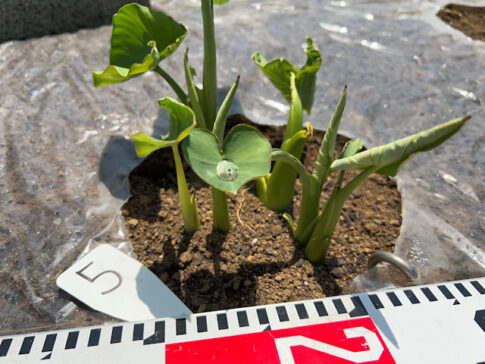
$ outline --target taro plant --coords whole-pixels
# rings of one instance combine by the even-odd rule
[[[239,83],[239,77],[231,88],[218,112],[217,109],[217,87],[216,54],[213,3],[222,4],[229,0],[201,0],[201,6],[204,35],[204,53],[202,83],[202,89],[196,87],[194,82],[195,70],[189,66],[188,49],[184,57],[184,65],[187,94],[182,88],[160,65],[161,61],[172,54],[182,42],[187,33],[186,27],[168,16],[138,4],[129,4],[122,7],[113,17],[113,27],[110,54],[110,65],[103,71],[93,72],[94,85],[98,87],[123,82],[152,70],[163,77],[182,103],[166,98],[159,100],[160,106],[169,111],[169,133],[158,140],[141,132],[133,136],[137,156],[143,157],[160,148],[172,147],[176,166],[179,197],[185,228],[188,232],[194,232],[200,226],[195,197],[189,194],[178,146],[183,141],[184,157],[198,175],[211,186],[213,201],[213,213],[214,227],[219,230],[228,231],[230,226],[226,192],[235,193],[237,189],[249,180],[266,175],[269,171],[271,146],[257,130],[248,126],[237,126],[224,137],[227,116]]]
[[[307,42],[304,50],[307,56],[307,62],[299,69],[284,58],[278,58],[269,62],[258,52],[253,53],[252,58],[261,70],[281,93],[290,105],[290,109],[281,149],[299,159],[303,151],[305,144],[313,135],[311,124],[306,122],[306,130],[303,130],[303,110],[309,115],[313,104],[316,81],[316,75],[322,63],[321,54],[311,38],[307,36]],[[295,170],[285,163],[277,161],[272,169],[271,173],[257,181],[257,191],[259,199],[268,208],[279,211],[287,208],[293,200],[295,181],[297,176]]]
[[[257,129],[247,125],[237,125],[231,129],[224,139],[204,129],[197,129],[191,132],[187,139],[182,144],[185,159],[202,180],[212,186],[214,227],[219,230],[226,231],[230,230],[230,223],[227,211],[227,204],[226,193],[236,193],[241,186],[250,180],[264,176],[269,172],[271,161],[271,145]]]
[[[281,148],[272,150],[270,144],[255,128],[245,125],[237,125],[225,135],[226,120],[239,83],[237,78],[218,111],[216,100],[217,90],[216,51],[213,4],[223,4],[229,0],[201,0],[204,35],[204,51],[202,89],[194,85],[195,70],[189,65],[188,50],[184,56],[184,69],[187,92],[160,66],[160,62],[176,50],[187,34],[186,28],[168,16],[137,4],[125,4],[113,18],[113,31],[111,39],[110,64],[104,71],[93,72],[94,86],[103,86],[123,82],[149,71],[157,72],[170,86],[181,102],[167,97],[159,100],[159,105],[169,111],[169,131],[159,139],[140,133],[132,136],[138,157],[143,157],[160,148],[171,147],[174,156],[180,203],[186,231],[193,232],[200,226],[195,196],[189,193],[179,149],[179,143],[185,160],[199,177],[211,186],[213,201],[213,214],[214,228],[225,231],[230,229],[230,225],[226,193],[236,193],[241,186],[252,179],[257,181],[258,197],[269,209],[282,210],[291,205],[297,173],[301,179],[303,188],[301,210],[296,224],[289,214],[284,214],[297,241],[304,244],[307,257],[314,262],[321,262],[325,257],[342,208],[349,195],[372,173],[394,176],[403,165],[416,154],[435,148],[459,130],[469,117],[460,118],[393,142],[361,152],[362,145],[359,140],[352,140],[346,144],[341,154],[335,160],[335,148],[337,132],[345,107],[347,88],[343,92],[320,147],[319,154],[312,173],[307,172],[300,159],[306,141],[312,137],[312,128],[309,122],[303,130],[303,112],[310,114],[313,103],[317,72],[321,64],[321,55],[311,38],[307,38],[306,52],[307,60],[303,67],[298,68],[282,57],[268,63],[258,51],[252,55],[253,60],[290,104],[288,122]],[[319,204],[324,183],[332,171],[338,172],[337,181],[323,209],[319,212]],[[346,182],[345,171],[351,169],[362,171]],[[276,161],[270,175],[271,160]]]
[[[227,232],[231,226],[229,218],[226,193],[235,193],[245,183],[252,179],[264,176],[270,171],[270,163],[271,145],[255,128],[245,125],[234,126],[224,139],[224,132],[228,113],[239,82],[238,78],[220,108],[214,123],[212,132],[205,129],[197,129],[192,132],[182,145],[185,159],[199,177],[211,186],[213,202],[213,224],[216,229]],[[188,65],[186,61],[186,70]]]
[[[141,158],[145,157],[156,150],[167,147],[171,147],[173,152],[176,171],[179,199],[184,223],[184,227],[187,232],[194,232],[199,228],[200,222],[194,194],[190,195],[186,181],[183,166],[178,147],[179,143],[187,137],[196,124],[195,116],[191,109],[169,97],[159,100],[159,105],[169,111],[169,133],[157,139],[140,132],[130,137],[134,139],[137,156]]]
[[[470,117],[458,118],[432,128],[390,143],[360,152],[362,146],[359,140],[352,140],[347,143],[339,157],[335,159],[335,148],[337,132],[346,103],[347,88],[345,88],[323,139],[312,174],[308,173],[298,158],[283,150],[273,149],[272,160],[283,162],[293,167],[298,173],[301,179],[303,188],[301,208],[297,225],[289,214],[283,214],[288,222],[293,233],[295,240],[305,245],[305,252],[308,259],[315,263],[322,262],[325,258],[337,223],[344,204],[352,192],[368,177],[373,173],[377,173],[389,176],[395,176],[403,165],[418,153],[428,151],[438,146],[459,130]],[[337,182],[323,208],[319,212],[319,203],[323,186],[327,178],[333,170],[338,172]],[[362,170],[359,174],[344,184],[344,171],[352,169]]]

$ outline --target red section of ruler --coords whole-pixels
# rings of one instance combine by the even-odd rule
[[[382,364],[395,363],[372,321],[369,317],[293,328],[268,331],[249,334],[202,340],[166,345],[166,363],[192,363],[228,363],[233,364],[268,363],[303,363],[307,364],[314,363],[344,364],[353,363],[377,363]]]

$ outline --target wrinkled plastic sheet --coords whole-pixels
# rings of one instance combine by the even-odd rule
[[[367,147],[385,143],[459,116],[471,113],[473,117],[458,134],[437,149],[417,157],[402,169],[396,180],[403,198],[403,224],[395,252],[419,269],[421,282],[433,282],[485,275],[485,157],[485,107],[485,44],[472,40],[442,23],[434,16],[444,1],[350,1],[288,0],[268,1],[232,0],[229,4],[216,8],[216,22],[220,86],[230,86],[238,73],[242,77],[237,97],[243,112],[251,119],[259,123],[284,124],[288,109],[285,102],[250,60],[251,53],[259,49],[267,59],[284,56],[297,63],[305,62],[302,47],[306,34],[313,37],[323,53],[324,61],[319,76],[314,108],[309,120],[315,127],[325,129],[344,85],[349,85],[349,96],[340,131],[350,137],[359,137]],[[110,26],[97,29],[0,45],[0,305],[0,333],[92,324],[109,320],[107,316],[79,307],[55,287],[55,278],[81,255],[100,242],[112,243],[127,253],[132,253],[119,209],[129,197],[128,174],[139,162],[126,135],[139,130],[160,136],[167,116],[158,107],[156,99],[173,94],[156,75],[150,74],[117,86],[93,89],[90,71],[105,68],[108,59]],[[190,63],[200,70],[202,58],[202,35],[198,0],[155,0],[151,5],[163,10],[188,26],[190,34],[182,46],[190,46]],[[388,267],[380,266],[357,278],[353,290],[369,290],[396,284]],[[183,78],[181,50],[163,64],[182,84]]]

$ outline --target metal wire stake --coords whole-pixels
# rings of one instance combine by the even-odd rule
[[[419,278],[419,274],[415,267],[411,266],[407,261],[402,258],[397,256],[392,253],[383,251],[373,253],[369,258],[368,263],[368,269],[370,269],[378,264],[382,262],[386,262],[394,266],[403,272],[412,282],[416,282]]]

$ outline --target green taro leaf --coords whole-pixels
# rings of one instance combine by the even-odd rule
[[[322,60],[321,55],[318,49],[314,44],[313,40],[309,37],[307,37],[307,45],[304,50],[307,55],[307,62],[300,70],[299,74],[297,74],[296,82],[304,110],[309,114],[310,114],[314,99],[314,95],[316,87],[316,75],[320,68]]]
[[[230,0],[214,0],[213,3],[217,5],[221,5],[226,3]]]
[[[254,52],[251,57],[254,62],[258,65],[261,70],[268,78],[273,84],[282,94],[285,99],[290,103],[291,101],[291,97],[290,74],[293,73],[297,75],[299,70],[294,66],[290,62],[284,58],[279,58],[269,62],[264,58],[260,52]]]
[[[236,193],[240,187],[250,180],[267,175],[270,171],[271,159],[271,145],[255,128],[245,125],[237,125],[226,136],[221,152],[216,135],[204,129],[194,129],[182,143],[182,147],[185,159],[200,178],[210,185],[225,192]]]
[[[170,121],[168,134],[161,136],[161,140],[152,137],[140,132],[133,136],[131,136],[135,142],[135,148],[137,156],[141,158],[146,156],[158,149],[175,145],[181,142],[195,127],[196,123],[193,111],[187,106],[171,98],[167,97],[159,100],[159,105],[163,108],[169,111],[169,119]]]
[[[307,60],[305,65],[299,69],[284,58],[278,58],[269,62],[264,58],[260,52],[255,52],[251,57],[254,61],[273,84],[282,94],[287,101],[291,104],[291,89],[290,74],[294,72],[295,76],[296,85],[302,104],[303,108],[309,115],[313,104],[316,82],[316,75],[321,65],[322,59],[319,51],[310,37],[307,37],[307,44],[304,50],[307,55]]]
[[[187,33],[186,27],[165,14],[152,10],[147,7],[134,3],[123,6],[113,17],[113,29],[111,38],[110,65],[103,71],[93,72],[93,80],[96,87],[119,83],[140,75],[157,67],[160,61],[169,56],[174,52],[183,40]]]
[[[379,168],[376,172],[384,175],[395,176],[401,167],[409,160],[418,153],[431,150],[441,144],[459,130],[470,117],[468,116],[452,120],[448,122],[410,136],[403,138],[391,143],[380,146],[361,152],[349,157],[336,160],[332,163],[331,168],[335,170],[366,169],[370,167],[375,167]]]

